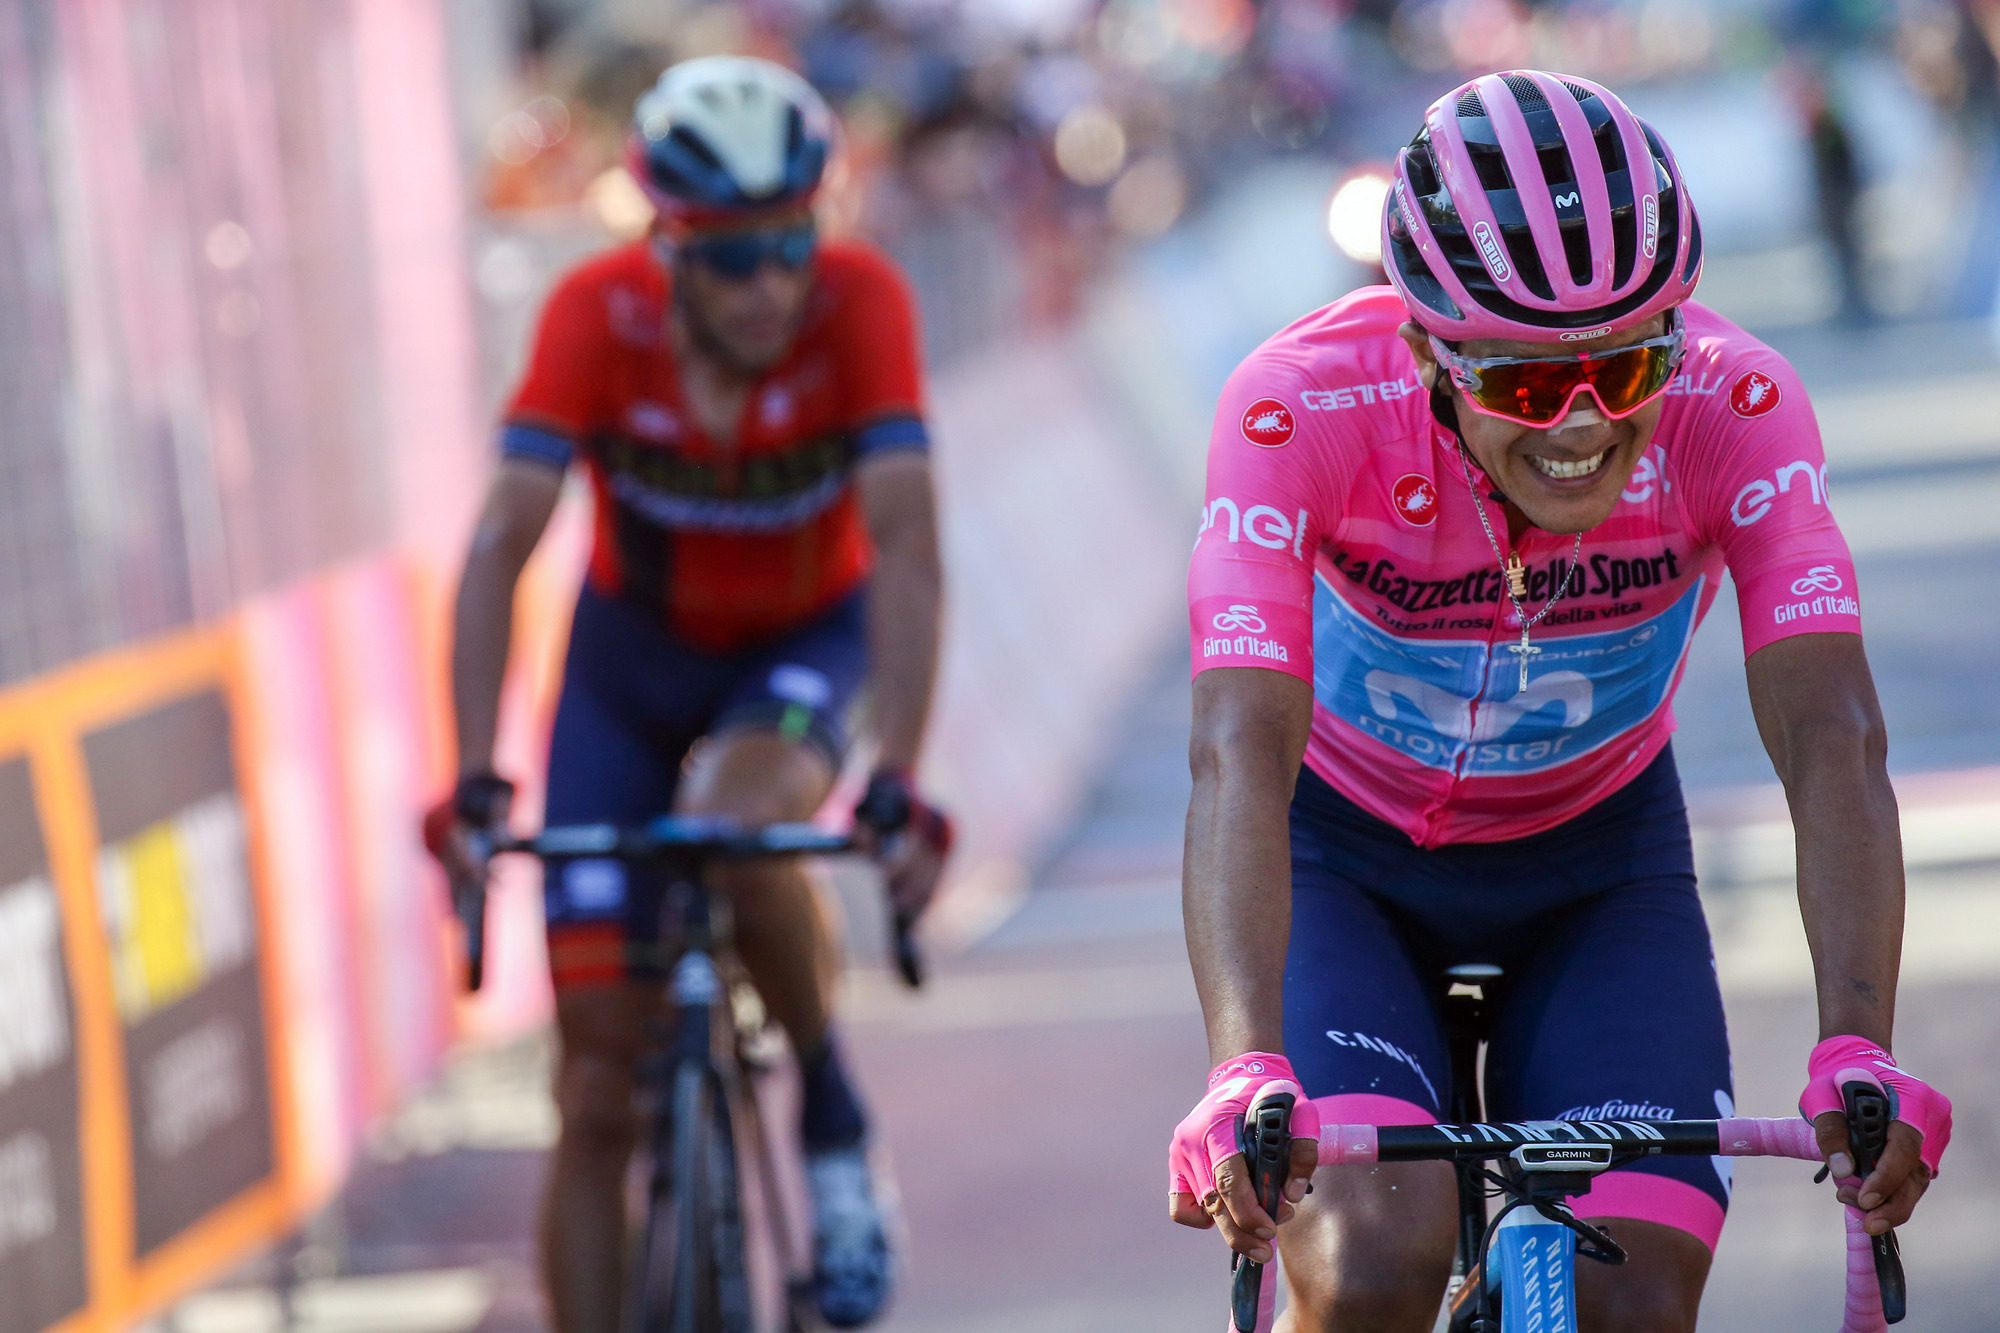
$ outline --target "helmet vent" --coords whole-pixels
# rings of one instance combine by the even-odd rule
[[[1601,165],[1607,175],[1625,170],[1626,165],[1622,139],[1614,121],[1608,120],[1597,127],[1593,136],[1597,146]]]
[[[1509,74],[1503,77],[1521,110],[1527,112],[1550,108],[1547,99],[1538,84],[1523,75]]]
[[[1422,136],[1406,150],[1411,184],[1419,196],[1426,197],[1437,194],[1441,186],[1427,137]]]
[[[1465,146],[1474,165],[1481,187],[1487,191],[1502,190],[1511,190],[1516,188],[1503,152],[1496,146],[1467,142]]]
[[[1584,103],[1594,97],[1593,93],[1577,84],[1564,80],[1563,85],[1579,103]]]
[[[1486,112],[1481,98],[1476,88],[1468,88],[1458,101],[1455,108],[1458,117],[1474,118],[1484,116]]]

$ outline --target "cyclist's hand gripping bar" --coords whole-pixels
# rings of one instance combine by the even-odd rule
[[[1906,1313],[1906,1285],[1897,1240],[1892,1229],[1878,1236],[1868,1236],[1863,1227],[1864,1215],[1858,1208],[1848,1208],[1848,1229],[1850,1285],[1871,1270],[1861,1258],[1863,1252],[1872,1252],[1872,1271],[1879,1294],[1883,1322],[1892,1324],[1902,1321]],[[1880,1085],[1871,1081],[1852,1080],[1841,1085],[1850,1150],[1859,1182],[1867,1180],[1887,1146],[1889,1127],[1893,1119],[1888,1098]]]
[[[1239,1134],[1254,1194],[1275,1225],[1284,1199],[1284,1187],[1289,1172],[1291,1137],[1289,1128],[1296,1099],[1291,1093],[1277,1093],[1259,1102],[1240,1125]],[[1232,1255],[1231,1315],[1233,1328],[1240,1333],[1256,1333],[1264,1266],[1240,1254]]]

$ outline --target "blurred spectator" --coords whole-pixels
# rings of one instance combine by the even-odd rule
[[[1846,324],[1863,324],[1872,318],[1865,282],[1860,207],[1863,183],[1854,140],[1824,70],[1811,58],[1798,58],[1792,62],[1784,73],[1809,146],[1818,227],[1834,261],[1838,293],[1837,319]]]

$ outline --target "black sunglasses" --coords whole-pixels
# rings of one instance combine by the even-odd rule
[[[689,260],[726,279],[739,281],[751,278],[765,263],[773,263],[788,271],[798,271],[810,262],[816,249],[817,231],[813,222],[807,221],[789,227],[733,232],[695,237],[681,243],[677,249]]]

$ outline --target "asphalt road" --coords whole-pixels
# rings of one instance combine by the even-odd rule
[[[1165,1221],[1163,1143],[1207,1070],[1200,1024],[1179,935],[1177,888],[1188,696],[1176,649],[1163,645],[1158,685],[1134,702],[1126,737],[1083,817],[1013,917],[962,956],[942,960],[930,991],[912,998],[864,966],[848,993],[850,1046],[873,1105],[906,1218],[907,1272],[884,1333],[998,1333],[1002,1330],[1215,1330],[1223,1319],[1226,1264],[1219,1241]],[[1803,331],[1778,339],[1813,388],[1829,442],[1833,503],[1856,548],[1869,640],[1912,830],[1911,931],[1897,1042],[1902,1058],[1955,1096],[1959,1120],[1945,1174],[1903,1238],[1910,1276],[1912,1333],[1995,1328],[1988,1270],[2000,1244],[2000,715],[2000,373],[1983,328],[1901,328],[1861,334]],[[303,1253],[262,1259],[167,1316],[180,1333],[257,1333],[280,1322],[271,1283],[280,1261],[312,1279],[294,1292],[294,1322],[319,1333],[516,1333],[543,1327],[525,1239],[551,1118],[543,1092],[545,1042],[461,1056],[436,1091],[385,1129],[341,1203],[311,1229]],[[1724,600],[1697,639],[1680,699],[1679,759],[1705,832],[1705,870],[1734,1042],[1739,1106],[1748,1114],[1784,1114],[1814,1033],[1808,969],[1782,870],[1784,831],[1744,696],[1733,604]],[[1704,1330],[1821,1333],[1838,1319],[1839,1214],[1800,1163],[1744,1163],[1703,1315]],[[1753,850],[1768,827],[1780,862]]]

